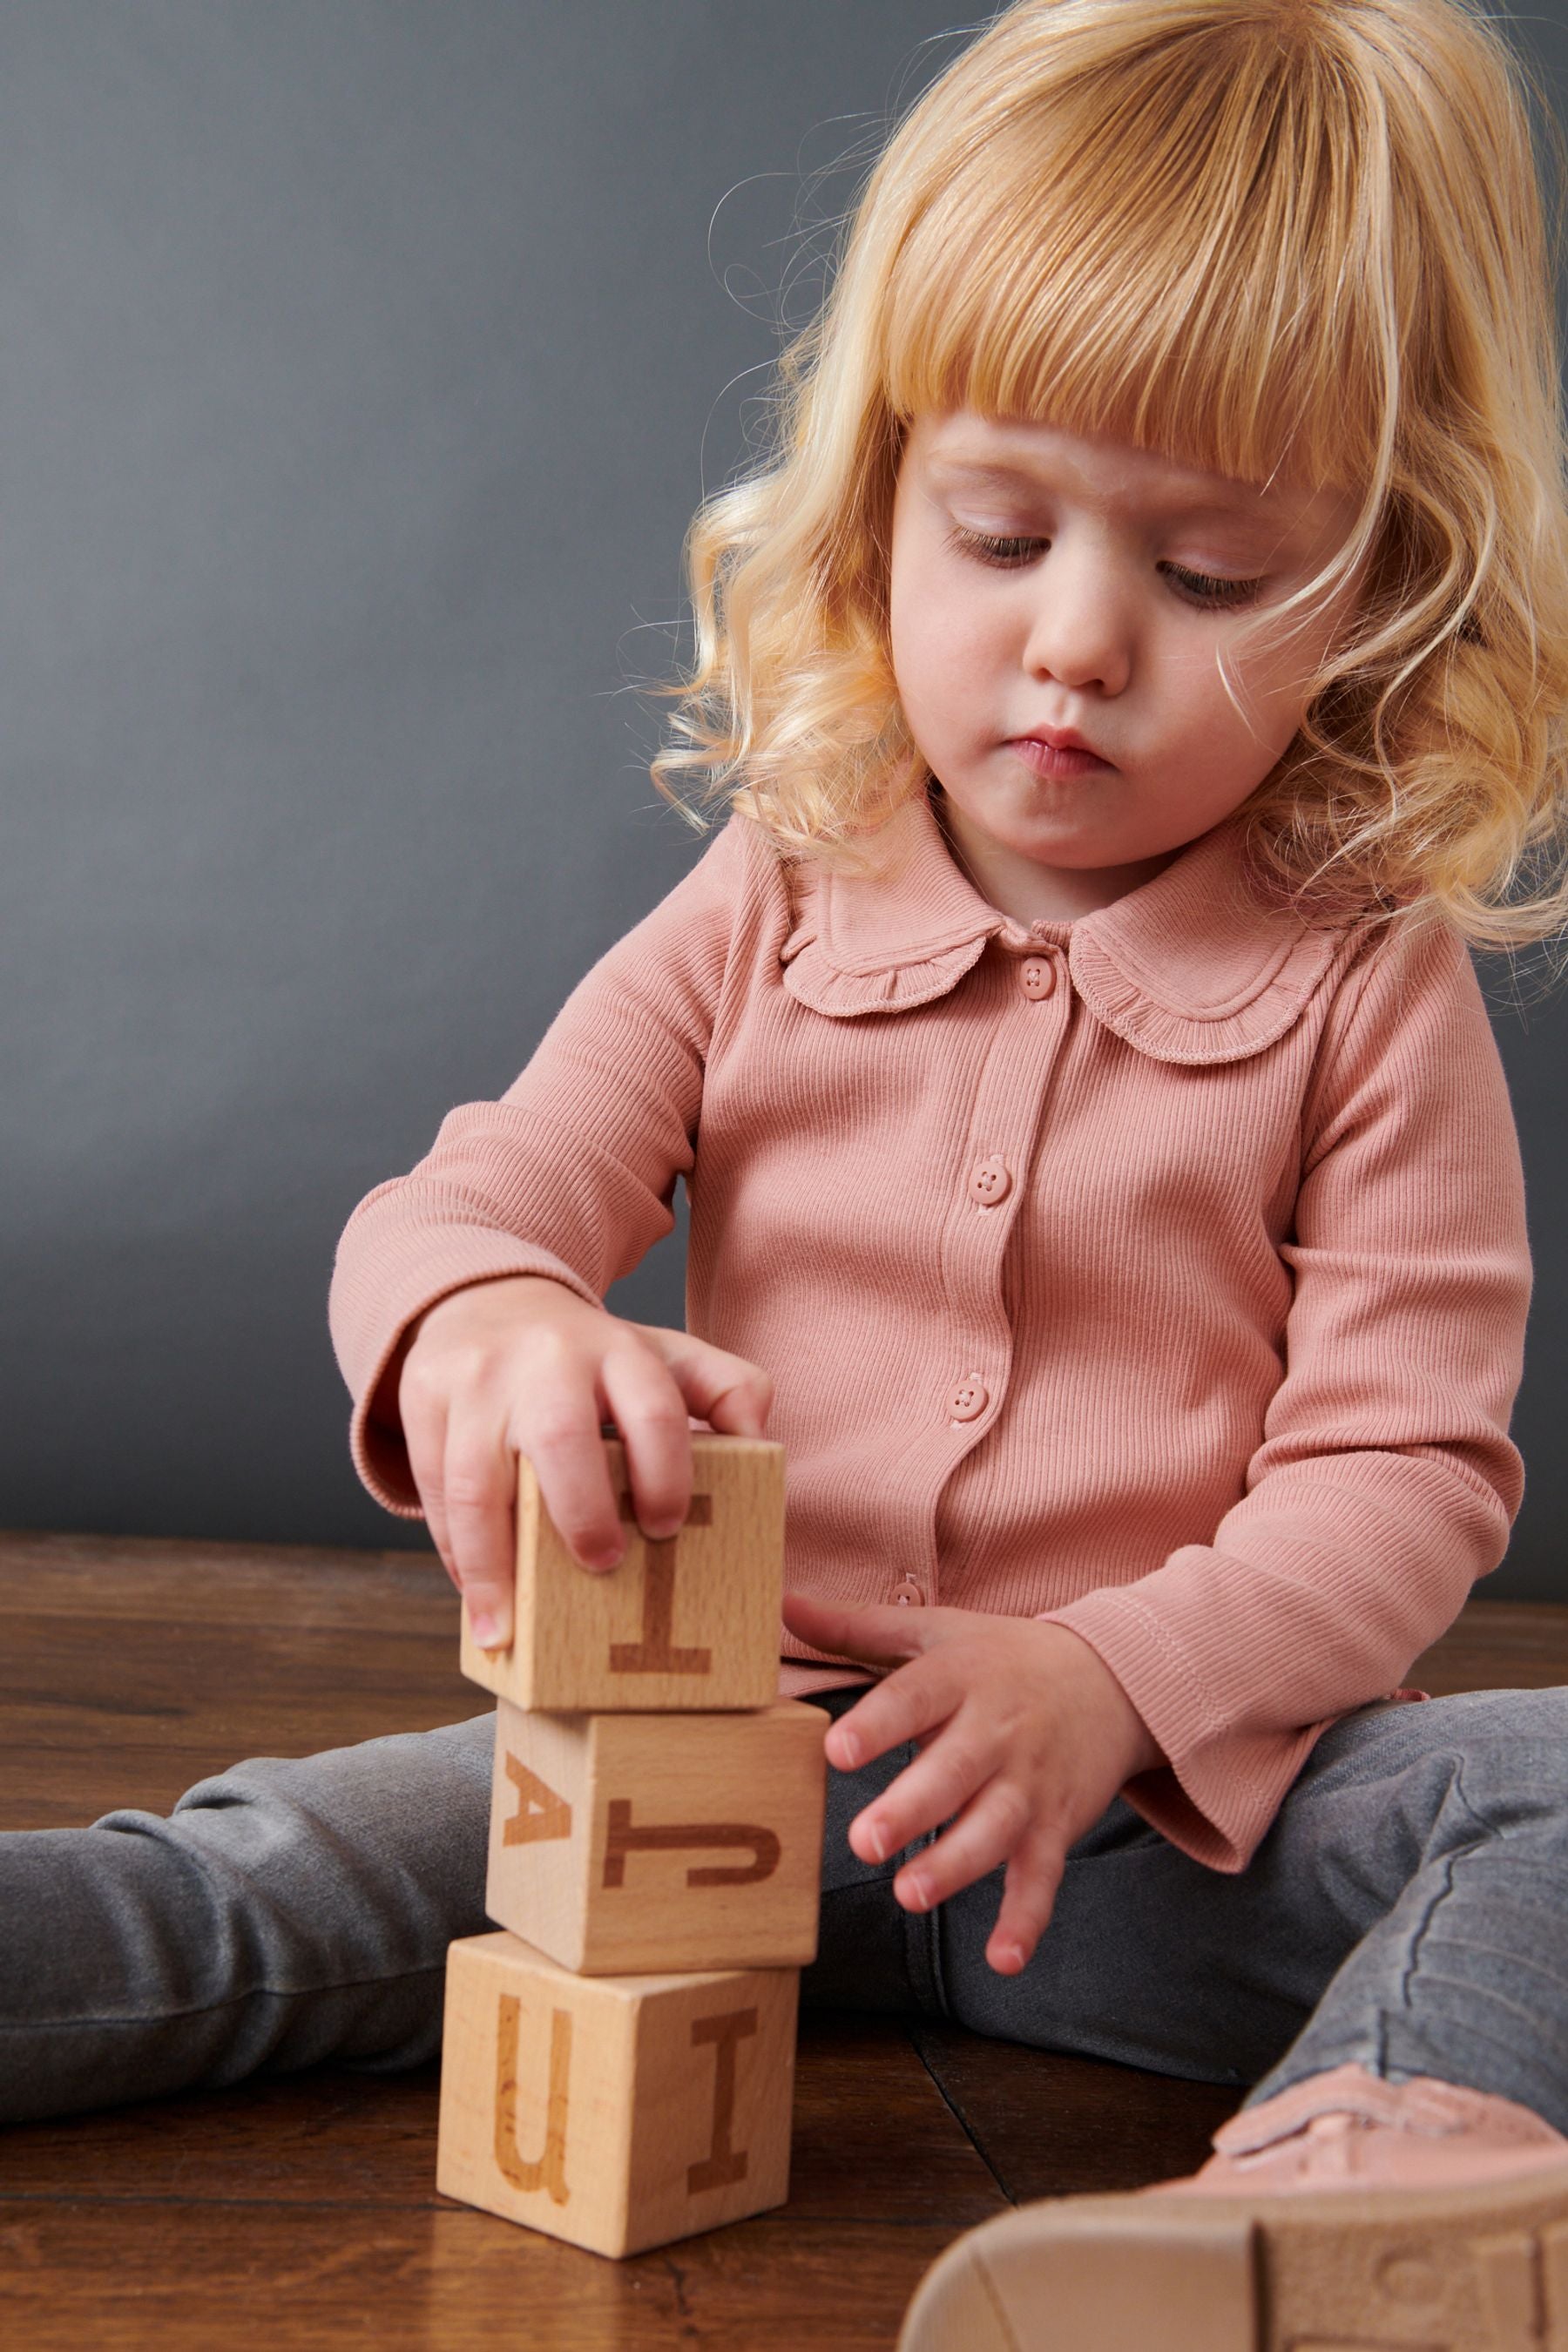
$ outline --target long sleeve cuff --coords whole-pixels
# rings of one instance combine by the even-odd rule
[[[478,1226],[426,1230],[412,1245],[376,1260],[373,1252],[360,1251],[333,1293],[333,1337],[354,1401],[350,1427],[350,1448],[357,1474],[378,1502],[396,1516],[416,1518],[423,1515],[401,1429],[372,1418],[370,1409],[384,1372],[410,1324],[446,1296],[471,1284],[506,1276],[543,1276],[561,1282],[592,1306],[602,1303],[588,1284],[559,1256],[515,1236]]]
[[[1496,1566],[1506,1548],[1510,1515],[1493,1487],[1458,1457],[1425,1451],[1409,1454],[1361,1454],[1277,1471],[1222,1521],[1214,1544],[1182,1547],[1158,1570],[1128,1586],[1100,1587],[1047,1614],[1086,1639],[1118,1679],[1168,1759],[1168,1769],[1140,1776],[1124,1792],[1131,1804],[1192,1858],[1226,1872],[1244,1869],[1320,1734],[1345,1713],[1394,1692],[1415,1657],[1452,1622],[1475,1580]]]
[[[1118,1679],[1168,1760],[1128,1782],[1121,1792],[1126,1801],[1183,1853],[1200,1863],[1229,1874],[1244,1869],[1319,1737],[1334,1717],[1291,1730],[1227,1728],[1208,1717],[1203,1692],[1156,1615],[1126,1594],[1104,1588],[1043,1616],[1042,1622],[1063,1623],[1087,1642]]]

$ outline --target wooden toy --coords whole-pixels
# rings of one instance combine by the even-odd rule
[[[637,1526],[622,1442],[606,1439],[605,1451],[627,1538],[624,1559],[607,1574],[586,1571],[572,1554],[546,1514],[531,1463],[519,1460],[516,1622],[510,1649],[482,1651],[463,1614],[461,1669],[470,1678],[519,1707],[583,1712],[742,1709],[766,1706],[776,1695],[784,1552],[784,1450],[780,1444],[693,1432],[694,1488],[689,1517],[674,1538],[655,1543]]]
[[[510,1649],[480,1651],[464,1611],[461,1665],[499,1700],[487,1906],[503,1928],[449,1947],[437,2185],[445,2194],[605,2254],[625,2255],[768,2209],[786,2195],[799,1964],[815,1956],[825,1771],[821,1712],[776,1701],[784,1544],[784,1449],[768,1442],[694,1432],[692,1506],[676,1537],[655,1543],[637,1528],[621,1441],[605,1441],[606,1462],[628,1538],[625,1559],[606,1575],[583,1570],[549,1519],[531,1462],[519,1460],[516,1623]]]
[[[453,1943],[448,1957],[437,2185],[445,2194],[607,2255],[622,2256],[765,2210],[784,2200],[787,2188],[798,1971],[784,1969],[605,1977],[574,1976],[508,1932]]]
[[[499,1703],[486,1911],[569,1969],[594,1974],[659,1969],[800,1966],[816,1957],[825,1773],[823,1711],[789,1701],[750,1714],[637,1715],[523,1713],[503,1700]]]

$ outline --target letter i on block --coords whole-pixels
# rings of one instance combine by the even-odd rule
[[[770,2209],[787,2196],[798,1971],[784,1969],[586,1978],[571,1974],[505,1931],[453,1943],[448,1953],[437,2186],[444,2194],[612,2257],[628,2254]]]
[[[752,1709],[765,1706],[775,1697],[784,1560],[784,1448],[773,1442],[693,1432],[694,1486],[689,1515],[675,1537],[659,1542],[645,1538],[637,1524],[622,1443],[605,1440],[606,1461],[626,1536],[625,1557],[613,1571],[593,1574],[576,1560],[548,1517],[531,1463],[520,1457],[517,1504],[518,1555],[514,1637],[510,1649],[486,1652],[475,1642],[464,1609],[460,1668],[471,1679],[521,1708],[578,1712]]]

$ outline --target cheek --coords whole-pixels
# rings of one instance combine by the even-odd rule
[[[895,679],[906,708],[919,708],[942,683],[938,668],[941,656],[941,643],[930,627],[927,612],[917,595],[908,594],[900,603],[895,600],[890,612],[890,648]]]
[[[889,601],[889,635],[894,671],[903,700],[911,708],[929,707],[934,700],[950,707],[967,681],[973,686],[984,654],[984,631],[978,626],[974,600],[942,592],[942,583],[912,578]]]
[[[1247,656],[1236,648],[1227,655],[1226,667],[1237,699],[1228,689],[1212,646],[1204,656],[1178,663],[1166,674],[1183,736],[1211,755],[1233,755],[1271,765],[1290,741],[1299,723],[1302,697],[1297,680],[1297,665],[1275,654]]]
[[[1232,660],[1245,708],[1256,713],[1258,725],[1283,751],[1301,721],[1316,677],[1337,635],[1339,616],[1336,611],[1318,615],[1289,640],[1271,645],[1265,640],[1249,656],[1239,650]],[[1216,692],[1223,696],[1224,689],[1216,678]]]
[[[1303,677],[1298,662],[1275,663],[1267,665],[1243,699],[1248,711],[1255,712],[1257,731],[1277,758],[1288,746],[1299,728],[1307,701],[1310,675]]]

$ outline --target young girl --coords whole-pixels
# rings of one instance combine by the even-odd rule
[[[391,1510],[424,1517],[483,1639],[505,1640],[518,1454],[587,1572],[621,1556],[601,1429],[620,1432],[642,1528],[674,1530],[690,1500],[692,1424],[782,1441],[789,1490],[785,1688],[831,1717],[822,1946],[806,1996],[952,2017],[986,2032],[1252,2088],[1203,2173],[1161,2196],[1030,2208],[952,2249],[910,2318],[910,2344],[1121,2341],[1251,2344],[1251,2221],[1337,2204],[1334,2261],[1269,2287],[1285,2334],[1432,2342],[1521,2284],[1542,2212],[1568,2213],[1568,1981],[1554,1957],[1568,1890],[1568,1708],[1560,1691],[1419,1701],[1399,1680],[1504,1551],[1523,1475],[1509,1434],[1530,1289],[1521,1166],[1503,1076],[1468,950],[1543,939],[1563,925],[1568,541],[1550,279],[1521,79],[1494,33],[1452,0],[1024,0],[1001,13],[906,116],[866,186],[822,318],[784,354],[773,463],[705,508],[689,542],[699,654],[658,779],[699,772],[728,818],[684,881],[586,974],[505,1097],[453,1111],[424,1161],[362,1202],[342,1239],[331,1304],[362,1475]],[[6,1843],[11,2113],[40,2113],[327,2058],[412,2064],[436,2047],[445,1946],[481,1928],[491,1722],[221,1775],[175,1811]],[[687,1330],[631,1325],[600,1302],[670,1224],[678,1175],[692,1204]],[[1403,2191],[1352,2209],[1346,2182]]]

